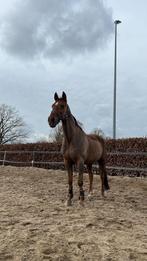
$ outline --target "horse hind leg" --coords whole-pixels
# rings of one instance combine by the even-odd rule
[[[101,193],[103,198],[104,196],[104,192],[105,190],[109,190],[110,188],[108,182],[107,174],[106,170],[105,161],[102,157],[99,161],[99,166],[101,181]]]
[[[92,199],[93,189],[93,178],[92,165],[90,164],[91,165],[87,165],[87,168],[89,176],[89,190],[88,199],[91,200]]]
[[[84,197],[83,182],[83,178],[84,166],[84,162],[81,158],[77,163],[78,168],[79,172],[78,178],[79,192],[80,195],[79,196],[80,203],[82,206],[84,201]]]

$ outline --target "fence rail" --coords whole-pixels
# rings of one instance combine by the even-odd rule
[[[58,155],[60,154],[61,156],[61,152],[59,151],[31,151],[27,150],[29,151],[21,150],[13,150],[11,151],[0,151],[0,155],[1,153],[14,154],[22,154],[20,153],[27,154],[34,154],[32,153],[39,154],[58,154]],[[107,152],[108,155],[128,155],[133,156],[138,155],[147,156],[147,152],[128,152],[114,151],[112,152]]]
[[[24,165],[28,165],[33,167],[39,165],[59,166],[64,166],[64,162],[60,161],[41,161],[35,160],[35,155],[38,154],[48,155],[47,154],[61,155],[61,152],[59,151],[25,151],[19,150],[17,151],[0,151],[0,155],[3,154],[3,156],[1,160],[0,158],[1,165]],[[126,171],[138,172],[145,173],[142,175],[147,176],[147,168],[135,167],[114,166],[107,166],[107,169],[110,170],[121,171],[119,170]],[[7,155],[11,155],[9,154],[28,154],[31,156],[31,160],[26,161],[22,161],[10,160],[6,159]],[[117,156],[124,155],[128,155],[137,156],[135,155],[147,156],[147,152],[126,152],[116,151],[114,152],[109,152],[106,154],[111,155],[119,155]],[[98,169],[98,165],[94,165],[92,166],[96,169]]]
[[[126,152],[116,151],[114,152],[109,152],[106,154],[111,155],[127,155],[134,156],[138,155],[143,156],[147,156],[147,152]]]
[[[34,154],[32,153],[39,154],[61,154],[61,152],[59,151],[32,151],[18,150],[14,151],[16,150],[11,150],[13,151],[0,151],[0,153],[15,154],[22,154],[20,153],[25,154]]]

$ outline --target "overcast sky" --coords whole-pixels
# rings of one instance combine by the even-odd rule
[[[83,124],[86,132],[90,132],[95,128],[99,128],[103,130],[106,136],[112,136],[113,92],[114,43],[114,27],[113,20],[118,19],[123,22],[118,26],[118,63],[117,86],[117,137],[147,136],[147,41],[146,18],[147,0],[111,0],[107,1],[95,0],[10,0],[0,0],[0,104],[4,103],[13,106],[18,110],[32,130],[31,140],[39,139],[45,136],[48,136],[51,130],[48,125],[47,119],[50,112],[55,90],[61,95],[62,91],[66,92],[68,99],[68,103],[74,116]]]

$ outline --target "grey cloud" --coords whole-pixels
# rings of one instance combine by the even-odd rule
[[[47,0],[25,0],[17,3],[15,10],[5,17],[5,21],[2,25],[0,30],[1,34],[1,45],[5,50],[7,52],[18,57],[31,59],[36,56],[51,57],[59,57],[79,54],[92,51],[105,45],[113,31],[112,14],[111,9],[105,6],[102,0]]]

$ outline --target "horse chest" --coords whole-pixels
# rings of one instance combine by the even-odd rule
[[[64,153],[63,155],[65,159],[70,160],[74,162],[77,162],[80,157],[85,158],[84,154],[84,150],[81,154],[81,151],[77,148],[67,148]]]
[[[66,151],[64,153],[64,158],[69,159],[73,161],[76,161],[77,157],[77,153],[76,150],[70,149],[66,149]]]
[[[69,160],[76,163],[79,159],[83,158],[84,161],[86,159],[87,151],[88,146],[87,139],[85,139],[85,136],[78,139],[75,135],[75,137],[73,137],[72,142],[70,144],[64,140],[62,148],[63,150],[63,155],[66,160]]]

